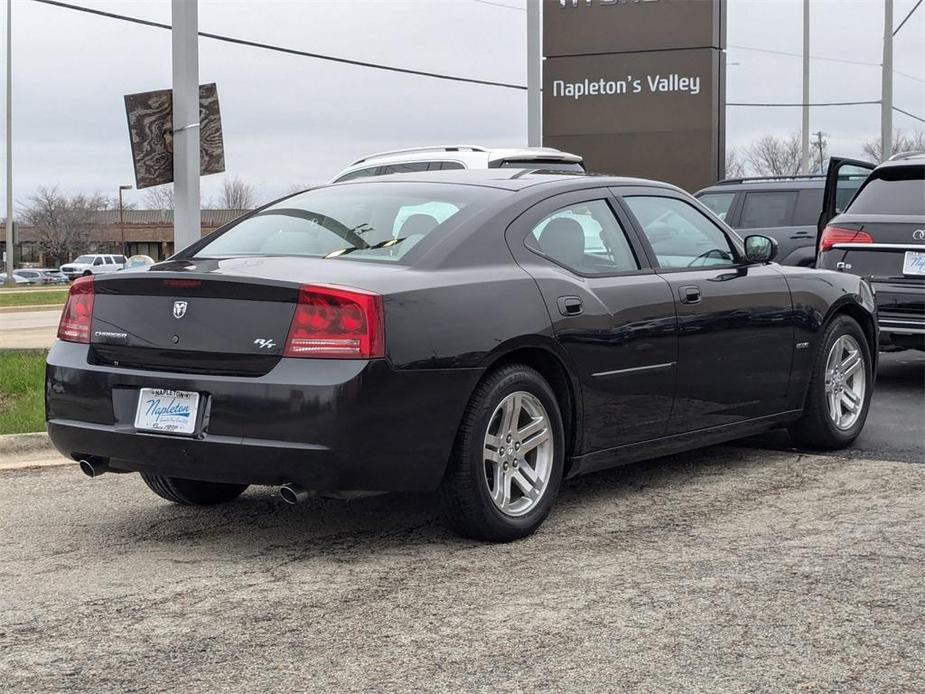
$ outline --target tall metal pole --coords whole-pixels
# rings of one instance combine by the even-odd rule
[[[6,64],[7,68],[6,81],[6,218],[5,232],[6,252],[6,283],[9,287],[15,284],[13,276],[14,263],[13,212],[12,143],[12,29],[12,0],[7,0]]]
[[[886,161],[892,154],[892,141],[893,129],[892,124],[893,102],[893,0],[884,0],[885,14],[882,71],[881,120],[881,160]]]
[[[121,248],[120,249],[120,253],[125,257],[125,241],[124,218],[123,188],[124,187],[120,185],[118,190],[119,198],[119,217],[120,239]]]
[[[198,240],[201,236],[200,211],[200,151],[198,65],[198,15],[197,0],[172,0],[172,85],[175,208],[174,213],[174,251],[178,251]]]
[[[542,101],[542,60],[540,0],[527,0],[527,74],[528,146],[537,147],[542,145],[542,127],[541,123]]]
[[[803,0],[803,55],[802,110],[802,150],[801,173],[806,174],[810,173],[811,164],[810,151],[810,83],[810,15],[809,8],[810,0]]]

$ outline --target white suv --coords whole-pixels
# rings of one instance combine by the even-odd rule
[[[447,145],[398,150],[371,155],[357,161],[339,173],[331,182],[335,183],[365,177],[399,173],[455,169],[519,168],[584,172],[582,157],[551,148],[510,148],[492,149],[469,145]]]
[[[83,276],[115,272],[124,268],[125,264],[125,259],[123,255],[101,254],[81,255],[74,261],[60,267],[60,271],[70,280]]]

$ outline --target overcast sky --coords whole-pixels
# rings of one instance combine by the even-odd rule
[[[200,39],[200,82],[217,82],[222,112],[227,173],[255,184],[263,201],[294,187],[324,181],[357,157],[380,150],[433,143],[526,144],[525,92],[515,90],[442,81],[326,62]],[[15,201],[20,205],[40,185],[60,185],[63,190],[114,194],[119,184],[134,183],[122,95],[171,86],[170,32],[21,0],[13,0]],[[525,16],[523,0],[200,0],[200,30],[372,62],[519,84],[525,83]],[[728,0],[728,62],[727,101],[735,102],[799,101],[801,97],[801,58],[740,48],[745,47],[800,54],[802,0]],[[812,0],[812,55],[855,62],[812,60],[812,101],[879,100],[884,0]],[[925,8],[920,8],[896,36],[894,65],[899,72],[894,81],[895,105],[925,118]],[[830,134],[832,153],[859,156],[861,142],[879,135],[879,106],[814,108],[811,127]],[[727,145],[739,147],[767,132],[786,134],[800,129],[799,108],[727,108]],[[70,0],[75,4],[170,23],[170,0]],[[202,178],[204,197],[216,196],[222,174]],[[894,0],[896,24],[913,8],[916,0]],[[925,126],[897,112],[893,126],[904,131]],[[125,198],[142,206],[142,196],[133,190]]]

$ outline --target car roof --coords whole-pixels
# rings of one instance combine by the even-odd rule
[[[549,158],[569,162],[579,163],[583,160],[581,156],[562,151],[554,148],[537,147],[519,148],[489,148],[473,145],[439,145],[410,148],[381,152],[368,155],[352,163],[348,168],[352,168],[360,165],[383,164],[399,161],[424,160],[425,161],[458,158],[466,158],[462,155],[482,155],[490,161],[505,159]]]
[[[592,174],[550,171],[539,169],[493,168],[489,169],[458,169],[452,170],[412,172],[356,179],[328,185],[340,186],[401,183],[439,183],[478,186],[506,190],[514,192],[542,185],[555,185],[566,189],[591,187],[644,185],[661,187],[681,191],[677,187],[667,183],[638,178],[596,175]]]
[[[888,160],[878,165],[877,169],[907,166],[918,166],[925,165],[925,152],[909,152],[894,155]]]
[[[707,193],[724,193],[763,191],[796,191],[808,189],[822,189],[825,185],[825,177],[814,177],[781,179],[772,178],[764,179],[732,179],[720,182],[697,191],[696,195]]]

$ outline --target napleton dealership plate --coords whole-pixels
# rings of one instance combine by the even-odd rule
[[[142,388],[139,392],[139,397],[134,425],[137,429],[178,434],[192,434],[195,430],[200,394],[195,392],[148,388]]]
[[[925,251],[906,251],[903,266],[903,275],[910,275],[925,276]]]

